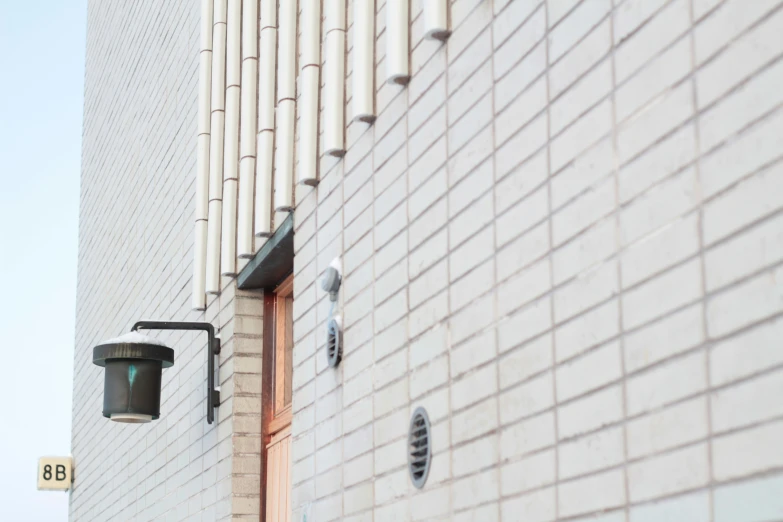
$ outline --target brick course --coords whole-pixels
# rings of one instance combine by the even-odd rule
[[[292,509],[296,522],[445,520],[642,522],[668,520],[731,522],[778,519],[783,508],[783,462],[778,458],[783,416],[783,308],[782,133],[783,3],[773,0],[451,0],[452,37],[444,44],[424,40],[420,0],[411,1],[411,83],[406,87],[384,84],[385,0],[377,0],[376,123],[348,125],[345,159],[321,158],[318,187],[296,186]],[[262,294],[238,291],[229,279],[204,313],[190,312],[193,198],[195,190],[199,2],[104,2],[89,3],[72,442],[76,481],[71,497],[71,520],[258,520],[261,460],[260,414]],[[205,340],[191,333],[160,332],[176,349],[176,365],[163,373],[162,418],[145,426],[122,426],[101,418],[102,372],[91,364],[91,346],[126,331],[138,319],[209,320],[220,329],[222,401],[217,424],[205,424]],[[433,425],[433,465],[424,490],[414,489],[406,473],[405,442],[410,413],[424,405]],[[328,369],[323,350],[330,303],[316,280],[335,256],[344,262],[339,307],[345,329],[344,363]],[[351,75],[352,4],[349,0],[346,74]]]
[[[317,349],[307,348],[307,357],[322,358],[327,301],[314,278],[339,254],[345,269],[340,306],[347,326],[344,364],[335,371],[316,361],[316,393],[294,400],[295,417],[326,408],[343,419],[341,434],[329,427],[330,445],[313,451],[321,466],[294,469],[294,520],[481,520],[574,520],[604,511],[602,521],[694,520],[753,520],[731,502],[763,498],[760,514],[781,508],[771,496],[779,477],[780,463],[760,455],[779,430],[780,337],[779,222],[777,121],[781,118],[777,76],[783,45],[772,33],[783,30],[779,1],[757,2],[750,8],[737,0],[596,0],[451,1],[452,37],[443,45],[421,39],[421,2],[412,2],[412,83],[406,88],[377,84],[379,118],[373,126],[350,124],[345,162],[322,161],[319,188],[297,188],[296,230],[335,230],[297,245],[295,291],[317,312],[300,335],[314,336]],[[434,462],[425,490],[415,490],[405,475],[405,433],[412,408],[426,406],[433,422]],[[294,426],[294,440],[307,440],[333,423],[326,412],[311,426]],[[384,0],[378,0],[378,65],[384,61]],[[318,488],[319,481],[341,476],[341,488]],[[757,444],[758,461],[741,451]]]

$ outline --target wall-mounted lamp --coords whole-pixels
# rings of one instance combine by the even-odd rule
[[[143,423],[158,419],[160,414],[161,375],[163,369],[174,365],[174,350],[163,343],[151,337],[141,334],[136,330],[193,330],[206,331],[208,335],[208,369],[207,422],[212,425],[214,418],[214,410],[220,404],[220,394],[214,383],[215,358],[220,352],[220,339],[216,337],[212,324],[204,322],[139,321],[133,327],[131,332],[120,337],[102,342],[93,348],[93,363],[105,368],[104,397],[103,415],[113,421],[129,423]]]

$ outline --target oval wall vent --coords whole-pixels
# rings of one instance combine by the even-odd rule
[[[326,349],[328,366],[334,368],[338,366],[342,357],[342,334],[339,322],[335,319],[330,319],[327,325],[327,336]]]
[[[422,488],[427,480],[431,462],[431,429],[427,411],[420,407],[414,411],[410,424],[408,443],[408,462],[411,479],[414,486],[418,488]]]

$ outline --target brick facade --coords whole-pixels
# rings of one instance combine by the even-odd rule
[[[296,187],[294,283],[293,521],[459,521],[744,522],[783,519],[783,214],[783,2],[767,0],[452,0],[452,35],[445,45],[422,39],[421,1],[411,0],[411,82],[406,88],[384,84],[385,0],[377,0],[376,123],[348,125],[346,157],[321,159],[318,187]],[[71,520],[258,520],[261,464],[260,412],[262,295],[237,291],[231,280],[201,315],[190,310],[198,68],[199,2],[120,2],[89,2],[73,426],[76,483],[71,495]],[[176,366],[165,371],[161,420],[142,426],[121,426],[100,417],[103,373],[90,362],[94,343],[121,333],[141,319],[212,320],[222,336],[220,423],[210,426],[205,421],[206,341],[194,335],[159,335],[176,346]],[[334,257],[341,257],[344,277],[339,300],[345,333],[344,359],[336,370],[328,368],[323,350],[329,302],[316,280]],[[424,489],[413,488],[406,469],[406,435],[411,412],[424,405],[433,424],[434,460]],[[346,74],[351,75],[352,8],[349,0]]]

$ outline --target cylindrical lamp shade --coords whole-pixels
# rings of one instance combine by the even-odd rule
[[[387,72],[386,79],[388,83],[404,85],[410,81],[409,64],[409,0],[387,0],[386,6],[387,20],[386,32],[387,36],[387,45],[386,66]]]
[[[423,9],[425,37],[428,38],[442,41],[447,39],[451,33],[448,24],[448,0],[421,0]]]
[[[375,12],[375,0],[354,1],[353,48],[354,63],[353,67],[352,120],[370,123],[374,122],[376,118],[374,106],[374,62],[375,32],[374,28]]]
[[[174,351],[154,339],[136,332],[132,332],[121,337],[100,344],[93,349],[93,363],[104,368],[104,394],[103,415],[117,422],[136,423],[147,422],[160,418],[160,406],[162,369],[170,367],[174,364]]]

